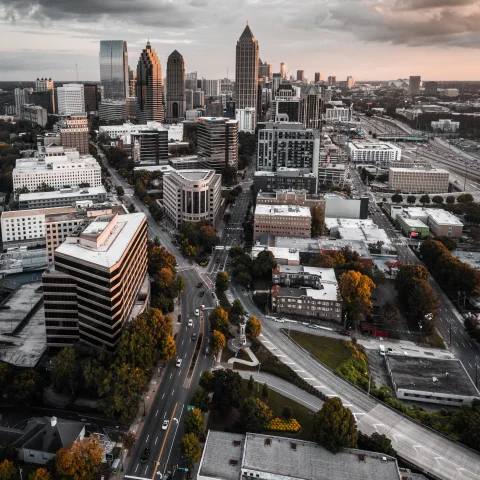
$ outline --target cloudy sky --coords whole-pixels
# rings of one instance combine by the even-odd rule
[[[185,58],[187,71],[198,71],[200,77],[215,78],[234,77],[235,45],[247,19],[260,45],[260,57],[273,65],[273,71],[279,71],[280,62],[285,62],[291,75],[303,68],[308,79],[318,70],[325,76],[334,75],[341,81],[351,74],[357,79],[384,80],[417,75],[427,80],[480,80],[480,0],[179,0],[0,0],[0,80],[33,80],[38,76],[48,76],[60,80],[76,80],[75,65],[77,63],[79,80],[99,80],[98,53],[100,39],[119,39],[128,41],[129,64],[135,68],[141,49],[149,38],[165,69],[167,56],[176,48]]]

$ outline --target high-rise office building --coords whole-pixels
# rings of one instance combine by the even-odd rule
[[[104,88],[104,99],[115,100],[124,100],[129,94],[128,54],[126,41],[120,40],[100,40],[100,53],[99,57],[100,63],[100,76],[101,84]]]
[[[331,85],[335,85],[336,83],[336,76],[329,76],[328,79],[328,84]]]
[[[15,101],[15,105],[16,115],[20,117],[20,112],[22,104],[28,104],[30,103],[29,98],[29,94],[33,93],[33,89],[31,88],[27,88],[17,87],[14,91]]]
[[[42,105],[43,107],[47,109],[48,113],[55,113],[54,106],[55,108],[55,89],[53,80],[51,78],[47,79],[42,77],[41,79],[37,78],[35,85],[35,92],[50,92],[51,96],[51,104],[54,111],[50,111],[46,106]]]
[[[304,74],[304,70],[297,70],[297,74],[296,79],[297,81],[302,82],[305,80]]]
[[[197,153],[199,160],[199,164],[201,168],[213,169],[220,173],[226,167],[237,167],[238,161],[238,121],[225,118],[216,118],[202,117],[197,119]]]
[[[249,107],[257,109],[258,79],[259,55],[259,46],[247,22],[247,24],[240,38],[237,42],[236,51],[236,72],[235,93],[236,109],[242,109]]]
[[[192,110],[193,108],[193,90],[189,89],[187,89],[185,90],[186,102],[186,110]]]
[[[146,128],[142,130],[131,134],[131,144],[132,158],[134,162],[140,162],[147,163],[151,165],[164,165],[168,163],[168,130],[165,129]]]
[[[197,77],[197,72],[193,72],[191,73],[187,73],[186,76],[186,89],[190,89],[193,91],[194,91],[198,88],[197,85],[197,81],[198,75]]]
[[[54,113],[55,106],[53,102],[54,98],[51,91],[35,91],[27,95],[28,103],[31,104],[36,105],[41,107],[45,109],[49,115]]]
[[[315,72],[315,83],[317,83],[321,81],[322,81],[322,73],[320,72]]]
[[[199,107],[203,107],[205,104],[204,92],[202,90],[198,90],[198,89],[193,92],[193,107],[195,108]]]
[[[163,78],[161,64],[155,51],[151,46],[149,41],[142,52],[137,67],[137,87],[136,91],[137,103],[137,116],[139,123],[145,123],[148,121],[154,121],[163,122],[165,118],[163,98]]]
[[[23,104],[20,108],[20,118],[34,125],[39,125],[44,128],[47,123],[47,110],[39,105],[30,104]]]
[[[300,100],[299,120],[305,128],[312,128],[316,129],[320,128],[322,112],[322,96],[319,87],[310,84],[303,93]]]
[[[286,66],[284,62],[283,61],[280,65],[280,75],[282,79],[286,79],[287,77]]]
[[[88,125],[88,119],[86,114],[77,114],[69,116],[69,117],[61,122],[60,127],[60,136],[63,148],[76,148],[81,155],[89,155]]]
[[[84,84],[65,84],[61,87],[57,87],[58,113],[60,115],[72,115],[85,112]]]
[[[133,70],[129,68],[129,97],[135,97],[136,95],[136,88],[137,74],[136,70]]]
[[[268,62],[262,62],[262,61],[259,57],[259,70],[258,74],[259,78],[267,77],[267,78],[271,79],[272,77],[272,65],[267,63]]]
[[[421,76],[410,76],[409,83],[409,94],[412,95],[420,95]]]
[[[84,95],[85,109],[84,111],[88,114],[95,114],[99,109],[99,103],[101,95],[100,93],[99,84],[84,84]]]
[[[425,91],[425,95],[429,95],[436,96],[438,92],[438,83],[435,81],[426,81],[428,82],[424,82]]]
[[[186,108],[186,100],[185,89],[186,91],[185,65],[183,57],[177,50],[173,51],[168,58],[167,65],[167,81],[166,104],[167,110],[166,114],[167,120],[173,120],[184,119]]]
[[[211,80],[207,79],[203,79],[201,80],[202,84],[202,88],[201,88],[204,93],[205,97],[207,97],[211,96],[216,97],[220,96],[220,80],[213,79]]]
[[[347,84],[347,88],[351,89],[352,88],[355,86],[355,80],[353,76],[347,76],[347,81],[346,79]]]

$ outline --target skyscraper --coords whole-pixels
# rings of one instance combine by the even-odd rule
[[[197,89],[197,72],[193,72],[191,73],[187,73],[186,76],[186,88],[191,90],[194,91]]]
[[[129,95],[127,96],[133,97],[137,96],[136,95],[136,86],[137,74],[136,70],[133,70],[129,68]]]
[[[167,90],[166,94],[167,120],[183,119],[185,117],[186,105],[186,96],[185,92],[186,88],[185,65],[183,57],[177,50],[173,51],[168,58],[167,65]]]
[[[420,91],[421,77],[419,76],[410,76],[409,83],[409,91],[410,95],[420,95]]]
[[[305,78],[304,75],[304,70],[297,70],[296,80],[300,82],[303,82]]]
[[[259,71],[258,75],[260,78],[263,77],[272,78],[272,66],[266,62],[262,62],[262,61],[259,57]]]
[[[315,72],[315,83],[317,83],[321,81],[322,81],[322,73],[320,72]]]
[[[240,38],[237,42],[236,51],[236,80],[235,84],[236,104],[236,109],[243,109],[249,107],[257,109],[258,72],[259,60],[259,49],[258,42],[255,38],[248,24],[248,22]]]
[[[54,91],[55,93],[54,83],[52,79],[51,78],[47,79],[47,77],[41,79],[37,78],[37,79],[35,83],[35,91],[38,92],[45,92],[47,91],[51,93],[51,100],[52,110],[54,111],[49,111],[49,113],[55,113],[55,96]]]
[[[137,114],[138,122],[143,123],[150,121],[154,121],[163,122],[165,118],[163,99],[163,78],[161,65],[155,50],[151,48],[150,42],[147,42],[146,48],[142,52],[137,67],[137,90],[136,94],[138,107]]]
[[[126,41],[120,40],[102,40],[100,43],[100,76],[101,84],[104,88],[104,99],[119,100],[124,100],[128,95],[129,78],[128,71],[128,58],[127,45]]]
[[[286,79],[287,74],[286,70],[286,66],[285,63],[282,62],[280,65],[280,71],[281,77],[282,79]]]
[[[85,112],[84,88],[84,84],[63,84],[63,87],[57,87],[58,113],[60,115],[72,115]]]

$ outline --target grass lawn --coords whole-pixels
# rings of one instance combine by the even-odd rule
[[[336,368],[344,361],[350,357],[350,352],[346,346],[341,341],[327,337],[318,336],[296,331],[291,331],[290,336],[300,345],[313,355],[320,361],[332,369]]]

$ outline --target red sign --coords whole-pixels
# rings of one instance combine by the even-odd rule
[[[416,237],[420,234],[417,232],[412,232],[410,233],[411,237]]]

